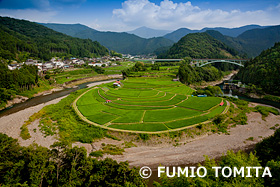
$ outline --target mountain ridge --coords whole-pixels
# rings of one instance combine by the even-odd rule
[[[133,54],[131,55],[146,54],[153,53],[156,49],[173,45],[174,42],[168,39],[161,37],[147,39],[131,34],[124,32],[113,32],[109,31],[105,32],[95,30],[86,26],[79,24],[75,24],[75,29],[71,30],[72,24],[52,24],[48,23],[48,24],[43,23],[41,24],[49,28],[68,35],[84,39],[90,39],[94,41],[97,41],[106,47],[110,50],[113,50],[125,54]]]
[[[160,37],[145,39],[135,35],[124,32],[119,33],[110,31],[106,32],[98,31],[81,24],[44,24],[48,27],[55,30],[69,35],[75,37],[86,39],[90,38],[91,40],[99,42],[111,50],[126,54],[126,53],[134,55],[143,54],[158,54],[166,50],[172,46],[179,37],[192,33],[199,33],[203,30],[216,39],[239,52],[242,57],[254,57],[260,54],[260,52],[274,45],[274,43],[280,41],[280,26],[270,26],[248,25],[236,28],[232,28],[230,29],[222,27],[217,27],[212,30],[209,30],[213,28],[205,28],[201,30],[192,30],[185,28],[179,29],[162,37]],[[240,34],[236,37],[232,37],[222,33],[230,33],[235,35]]]
[[[184,36],[190,33],[203,32],[207,31],[208,30],[214,30],[220,32],[221,34],[233,37],[236,37],[246,31],[257,28],[265,28],[269,26],[251,25],[245,25],[245,26],[233,28],[220,27],[208,28],[207,27],[200,30],[193,30],[186,28],[180,28],[172,32],[165,35],[164,37],[171,40],[175,42],[177,42]]]
[[[248,30],[244,32],[237,37],[232,37],[223,35],[217,31],[205,31],[213,37],[221,41],[230,47],[234,48],[235,49],[244,56],[246,53],[248,57],[255,57],[261,53],[262,51],[274,46],[275,43],[280,41],[280,25],[275,25],[277,26],[272,26],[263,28],[259,28]]]
[[[150,39],[148,38],[158,37],[162,37],[167,34],[173,31],[165,30],[159,30],[150,28],[143,26],[141,27],[140,27],[131,31],[127,31],[127,33],[136,35],[143,38]]]

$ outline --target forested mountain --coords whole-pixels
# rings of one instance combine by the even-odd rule
[[[245,64],[245,67],[241,69],[237,75],[237,76],[242,82],[247,83],[251,83],[261,87],[266,92],[278,95],[280,95],[280,42],[278,42],[271,48],[264,51],[257,57],[249,62]]]
[[[201,30],[178,29],[178,30],[164,36],[164,37],[174,41],[178,41],[182,37],[190,33],[195,33],[205,31],[210,35],[216,39],[224,43],[230,47],[235,49],[241,54],[245,55],[250,58],[259,55],[262,51],[267,49],[273,46],[275,42],[280,42],[280,25],[276,26],[263,27],[256,25],[250,25],[242,27],[230,29],[224,28],[205,28]],[[241,35],[236,36],[239,32]]]
[[[164,30],[160,30],[152,29],[144,26],[142,27],[141,27],[131,31],[129,31],[126,33],[133,34],[134,34],[138,36],[144,38],[148,38],[146,39],[156,37],[161,37],[171,32],[171,31]]]
[[[236,28],[226,28],[222,27],[210,28],[204,28],[200,30],[192,30],[185,28],[181,28],[171,33],[165,35],[164,37],[169,39],[175,42],[177,42],[184,36],[190,33],[204,32],[210,30],[214,30],[219,32],[224,35],[232,37],[236,37],[244,32],[248,30],[259,28],[266,28],[258,25],[247,25],[245,26],[244,26]]]
[[[102,56],[108,54],[108,50],[97,42],[93,42],[89,39],[83,40],[78,38],[74,38],[58,32],[54,31],[39,24],[32,22],[5,17],[0,17],[0,57],[7,59],[15,59],[22,60],[25,58],[30,58],[32,57],[47,60],[54,56],[64,56],[87,57]]]
[[[117,51],[119,53],[136,55],[137,54],[144,54],[153,53],[157,49],[162,47],[171,46],[174,42],[168,39],[162,37],[146,39],[140,37],[133,34],[113,32],[103,32],[92,29],[83,25],[77,24],[41,24],[47,27],[62,33],[75,37],[86,39],[88,38],[94,41],[97,41],[111,50]]]
[[[247,54],[248,57],[255,57],[261,53],[262,51],[267,49],[273,46],[275,43],[280,41],[280,25],[278,26],[273,26],[260,29],[255,29],[249,30],[243,33],[237,37],[233,37],[222,35],[221,33],[212,30],[206,32],[216,39],[222,42],[238,51],[239,53],[243,54]]]
[[[230,48],[223,43],[215,39],[207,33],[203,32],[205,33],[192,33],[187,35],[181,39],[176,43],[165,53],[160,54],[157,58],[183,58],[187,57],[196,58],[232,58],[237,56],[237,52],[231,48]]]
[[[267,49],[273,46],[275,43],[280,41],[280,25],[276,26],[273,26],[261,29],[257,29],[249,30],[243,33],[236,38],[239,43],[241,43],[242,46],[244,50],[250,57],[254,57],[260,54],[262,51]]]
[[[209,30],[205,32],[207,33],[214,38],[222,42],[228,46],[234,49],[239,52],[239,53],[243,58],[247,58],[248,56],[247,52],[244,48],[241,41],[236,38],[230,37],[231,36],[226,36],[217,31],[213,30]]]

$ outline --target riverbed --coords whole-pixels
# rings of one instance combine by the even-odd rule
[[[28,120],[30,116],[39,111],[44,107],[51,104],[56,104],[62,99],[68,96],[68,94],[79,89],[88,87],[92,87],[98,85],[115,81],[115,79],[112,80],[100,81],[89,83],[85,83],[76,88],[71,89],[67,89],[63,91],[55,93],[49,95],[36,97],[23,103],[18,104],[13,108],[3,111],[2,112],[0,118],[0,132],[6,134],[11,137],[19,140],[20,145],[24,146],[28,146],[34,142],[40,145],[49,148],[56,140],[57,142],[57,137],[53,136],[49,136],[45,137],[39,130],[38,126],[40,121],[36,121],[30,125],[28,127],[31,137],[31,138],[27,140],[23,140],[20,136],[21,129],[20,129],[24,122]]]

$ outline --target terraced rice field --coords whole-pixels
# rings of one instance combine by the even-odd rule
[[[174,82],[167,79],[145,78],[130,78],[121,82],[121,87],[117,88],[112,87],[112,83],[103,85],[92,89],[88,91],[78,98],[74,104],[84,120],[96,125],[106,128],[125,130],[136,132],[157,132],[180,129],[207,121],[224,111],[226,103],[222,106],[219,106],[223,98],[215,97],[192,97],[191,94],[194,90],[178,82]]]

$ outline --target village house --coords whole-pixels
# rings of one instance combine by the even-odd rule
[[[101,67],[102,67],[103,63],[90,63],[87,65],[91,66],[93,66],[96,67],[94,66]]]
[[[54,68],[54,66],[52,62],[47,62],[43,64],[43,70],[49,70]]]
[[[17,64],[9,64],[8,67],[9,70],[12,70],[19,69],[19,65]]]

